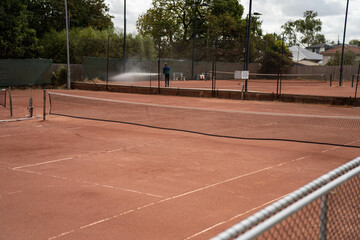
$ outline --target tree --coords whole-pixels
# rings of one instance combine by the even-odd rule
[[[282,68],[283,73],[290,69],[292,65],[292,54],[286,46],[281,37],[275,34],[267,34],[262,38],[261,51],[261,55],[259,60],[260,66],[260,72],[265,73],[279,73]]]
[[[356,63],[356,55],[353,51],[349,50],[345,52],[344,51],[344,55],[343,64],[346,65],[355,65]],[[336,51],[335,55],[329,59],[329,61],[325,64],[328,66],[337,66],[341,65],[341,55],[339,51]]]
[[[218,48],[218,57],[226,61],[240,61],[244,55],[243,50],[245,45],[246,27],[246,19],[242,19],[244,7],[236,0],[153,0],[152,7],[144,14],[139,17],[137,23],[137,29],[143,35],[151,36],[154,40],[159,51],[160,55],[182,58],[190,58],[194,34],[194,18],[196,12],[196,24],[195,28],[196,48],[196,60],[209,60],[208,52],[212,48]],[[252,36],[261,36],[261,23],[257,17],[252,17],[251,32]],[[257,37],[254,37],[250,47],[256,49],[256,41]],[[255,59],[256,51],[251,51],[250,59]]]
[[[71,27],[85,28],[90,26],[96,29],[102,30],[106,29],[113,28],[113,24],[111,20],[112,16],[109,15],[109,9],[103,0],[72,0],[68,2],[68,7],[70,23]],[[65,29],[65,9],[64,0],[28,0],[28,10],[34,14],[30,24],[37,32],[37,37],[42,37],[46,32],[50,32],[51,29],[58,31]]]
[[[319,33],[322,29],[322,23],[320,19],[315,17],[319,16],[317,12],[309,11],[305,11],[303,15],[304,19],[300,19],[293,21],[290,20],[280,27],[283,29],[283,32],[287,38],[287,44],[290,46],[297,45],[297,34],[300,34],[300,43],[301,43],[307,46],[311,46],[312,45],[326,42],[325,36]]]
[[[70,37],[70,58],[71,63],[82,64],[84,56],[88,56],[106,58],[107,56],[108,40],[109,38],[109,58],[122,58],[123,51],[122,50],[124,36],[122,32],[116,32],[112,29],[106,30],[98,30],[91,27],[87,28],[72,28],[69,33]],[[40,55],[43,58],[53,59],[54,62],[61,63],[66,62],[66,34],[65,30],[59,31],[52,30],[45,34],[41,40],[41,44],[43,48]],[[128,56],[139,58],[154,59],[155,53],[154,43],[150,37],[144,37],[140,35],[127,34],[128,44]]]
[[[358,46],[359,42],[359,40],[354,39],[350,41],[349,42],[350,45],[354,45]]]
[[[211,5],[209,10],[209,14],[206,16],[208,23],[207,25],[209,37],[218,49],[218,58],[223,61],[239,61],[239,55],[243,56],[242,51],[244,47],[246,31],[245,22],[242,18],[244,10],[243,6],[239,4],[239,2],[235,0],[230,0],[226,1],[222,0],[214,0]],[[257,22],[256,22],[257,17],[253,18],[252,27],[256,26]],[[207,40],[206,38],[203,40]]]
[[[27,9],[25,0],[2,0],[0,3],[0,33],[1,31],[0,40],[0,58],[31,58],[36,56],[40,48],[38,44],[38,40],[36,36],[36,31],[29,26],[29,21],[31,21],[32,15]]]

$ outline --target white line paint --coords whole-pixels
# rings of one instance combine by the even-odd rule
[[[242,213],[236,215],[232,217],[227,220],[220,222],[197,233],[193,235],[186,238],[184,239],[186,240],[190,239],[202,234],[219,226],[227,223],[240,217],[244,215],[260,209],[270,204],[279,200],[288,195],[283,195],[283,196],[276,198],[263,204],[257,206],[253,208]]]
[[[62,233],[56,236],[49,238],[49,240],[53,240],[72,233],[79,230],[83,229],[102,223],[106,222],[125,215],[130,213],[150,207],[156,205],[175,199],[182,197],[201,191],[232,181],[248,176],[258,173],[266,171],[283,165],[304,159],[311,156],[305,156],[307,157],[302,157],[289,161],[281,163],[268,167],[255,171],[234,177],[217,183],[212,184],[202,188],[200,188],[184,193],[171,197],[166,198],[161,200],[144,205],[110,217],[102,219],[97,221],[72,230],[67,232]],[[263,207],[265,205],[277,200],[281,198],[281,197],[260,205],[246,212],[237,215],[226,221],[217,224],[215,225],[220,225],[232,220],[242,215],[252,211],[255,209]],[[197,233],[198,236],[202,233]],[[200,232],[206,232],[204,230]]]
[[[66,157],[68,158],[63,158],[55,160],[43,162],[32,164],[20,166],[12,168],[12,170],[17,170],[19,169],[32,167],[48,164],[59,162],[70,160],[75,158],[73,157]]]
[[[15,122],[19,121],[23,121],[37,119],[41,118],[40,116],[37,116],[33,117],[29,118],[31,117],[23,118],[10,119],[0,120],[0,123]]]
[[[139,194],[145,195],[158,198],[163,198],[163,196],[158,195],[150,193],[142,192],[136,190],[123,188],[107,185],[102,184],[93,182],[80,180],[74,179],[69,178],[55,175],[44,174],[40,172],[32,171],[28,170],[11,168],[11,170],[22,172],[39,175],[50,177],[58,179],[66,180],[75,182],[85,184],[107,188],[129,192]]]

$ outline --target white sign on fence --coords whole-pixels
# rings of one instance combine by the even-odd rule
[[[241,74],[241,79],[249,79],[249,71],[242,71]]]
[[[249,71],[235,71],[234,75],[234,79],[248,79],[249,77]]]

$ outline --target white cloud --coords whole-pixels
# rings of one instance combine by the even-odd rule
[[[132,1],[127,0],[126,3],[126,13],[127,31],[128,33],[132,33],[136,32],[136,22],[138,18],[139,15],[145,13],[147,9],[149,9],[150,8],[152,4],[152,0],[130,0]],[[114,16],[114,17],[113,21],[116,28],[120,28],[123,29],[124,27],[124,0],[105,0],[105,1],[109,6],[110,10],[110,14]]]
[[[346,5],[346,1],[342,0],[292,0],[288,1],[280,0],[252,0],[252,10],[263,14],[260,18],[263,22],[263,29],[265,33],[281,33],[281,25],[290,20],[294,20],[302,18],[305,11],[310,10],[316,11],[323,24],[322,32],[326,37],[326,39],[337,42],[339,37],[342,42]],[[127,32],[132,33],[136,31],[136,22],[139,15],[146,12],[152,5],[152,0],[127,0]],[[351,0],[349,6],[349,10],[347,28],[346,41],[354,39],[360,39],[360,0]],[[110,6],[110,14],[114,16],[113,22],[117,28],[123,29],[124,15],[123,16],[124,4],[123,0],[104,0]],[[249,0],[240,0],[240,3],[245,7],[244,14],[245,16],[248,12]]]

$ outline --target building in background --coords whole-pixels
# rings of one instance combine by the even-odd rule
[[[320,65],[323,59],[323,57],[322,55],[315,52],[312,52],[299,46],[292,46],[288,49],[292,52],[293,56],[293,61],[295,64],[312,66],[313,65]]]
[[[306,49],[312,52],[320,54],[321,53],[333,47],[331,46],[333,45],[323,44],[318,44],[314,45],[311,46],[307,47],[306,48]]]
[[[331,48],[330,49],[323,52],[322,53],[323,57],[323,61],[322,64],[325,65],[326,65],[329,60],[336,55],[337,51],[340,55],[342,51],[342,45],[336,45]],[[353,51],[351,52],[355,53],[356,57],[355,61],[358,62],[360,61],[360,47],[355,45],[345,45],[345,47],[344,52]]]

